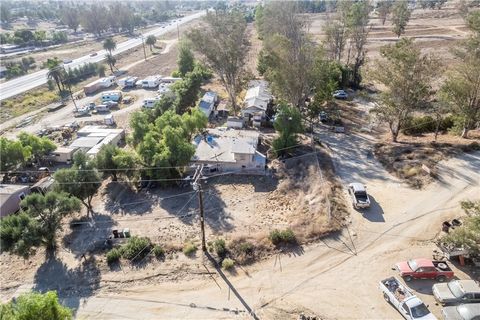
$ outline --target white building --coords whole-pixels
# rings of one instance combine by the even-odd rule
[[[95,156],[103,145],[106,144],[118,145],[119,142],[124,138],[125,134],[124,129],[120,129],[106,128],[99,126],[85,126],[77,132],[78,138],[71,143],[70,148],[76,148],[85,152],[91,156]]]
[[[206,134],[196,136],[193,142],[196,149],[195,154],[192,160],[192,164],[203,164],[205,173],[215,172],[250,173],[259,173],[263,174],[265,171],[266,157],[256,150],[259,142],[259,132],[251,130],[238,130],[223,128],[216,128],[214,129],[208,129]]]
[[[258,117],[264,118],[269,104],[272,100],[272,96],[268,87],[268,83],[263,80],[254,80],[249,82],[249,88],[246,93],[244,101],[243,108],[241,112],[243,117],[249,119],[254,117],[255,115],[258,120]]]

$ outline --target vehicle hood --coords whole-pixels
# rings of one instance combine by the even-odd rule
[[[398,262],[395,266],[399,272],[412,272],[411,268],[409,266],[407,261],[402,261],[404,262]]]
[[[443,283],[441,284],[437,284],[433,285],[433,292],[435,297],[441,302],[455,301],[457,299],[453,294],[448,287],[447,283]]]
[[[448,307],[444,307],[442,311],[444,319],[447,320],[463,320],[463,318],[458,314],[456,306],[450,306]]]

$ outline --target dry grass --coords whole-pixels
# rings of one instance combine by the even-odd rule
[[[375,155],[388,171],[398,177],[405,180],[411,187],[420,188],[432,181],[436,177],[435,168],[438,162],[462,152],[468,152],[478,149],[479,139],[476,132],[471,132],[472,139],[463,139],[459,137],[448,134],[440,135],[436,143],[434,143],[432,134],[428,134],[420,136],[411,136],[399,135],[399,143],[394,143],[386,142],[387,137],[384,137],[384,142],[376,144],[374,151]],[[431,170],[431,174],[429,174],[421,168],[424,164]]]

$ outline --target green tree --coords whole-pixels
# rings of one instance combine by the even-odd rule
[[[439,64],[437,60],[430,56],[422,55],[420,49],[416,47],[411,39],[402,39],[394,45],[388,45],[381,48],[381,54],[384,59],[378,60],[372,74],[374,78],[385,86],[386,90],[381,96],[381,103],[376,108],[372,110],[380,119],[388,124],[391,132],[392,141],[397,143],[397,138],[399,133],[412,113],[416,110],[427,107],[431,99],[432,87],[432,83],[438,72]]]
[[[189,108],[194,106],[198,100],[199,95],[202,82],[202,73],[197,70],[189,72],[184,76],[182,80],[176,82],[172,87],[173,92],[175,92],[175,107],[178,114],[182,114]]]
[[[77,152],[74,156],[73,167],[66,169],[61,169],[55,172],[54,177],[56,184],[56,190],[68,193],[78,198],[84,204],[87,209],[87,216],[93,211],[91,203],[93,197],[96,193],[101,184],[100,176],[97,170],[95,169],[93,161],[88,159],[88,156],[83,152]]]
[[[293,146],[297,145],[297,134],[303,132],[303,130],[301,118],[301,114],[297,108],[288,106],[288,105],[284,103],[279,105],[279,110],[276,118],[274,123],[274,127],[278,134],[278,137],[273,141],[272,146],[275,153],[278,156],[291,153]]]
[[[464,220],[462,226],[456,228],[451,231],[441,239],[442,243],[448,244],[458,248],[464,248],[474,254],[479,254],[480,252],[480,201],[465,201],[460,204],[468,216]]]
[[[103,44],[103,48],[111,55],[112,55],[112,51],[116,49],[116,43],[112,38],[108,38],[104,40]]]
[[[65,24],[76,33],[78,28],[80,24],[80,12],[78,8],[69,6],[64,8],[61,12],[61,19],[64,24]]]
[[[22,143],[19,141],[13,141],[3,137],[0,137],[0,171],[4,172],[6,171],[13,170],[20,166],[24,164],[27,159],[31,156],[31,149],[23,147]]]
[[[117,172],[118,168],[115,163],[113,159],[118,154],[120,150],[116,145],[106,144],[101,147],[95,158],[95,165],[98,170],[103,173],[104,176],[112,176],[112,181],[117,181]]]
[[[27,258],[34,252],[33,248],[41,245],[42,241],[42,235],[40,223],[38,220],[34,219],[26,213],[22,211],[18,214],[9,215],[2,218],[2,222],[0,225],[0,248],[2,252],[6,251]]]
[[[465,57],[463,61],[455,65],[447,74],[446,79],[441,89],[441,96],[443,101],[447,103],[459,118],[462,130],[461,137],[467,138],[469,130],[473,129],[480,120],[480,56],[470,55]]]
[[[0,21],[8,25],[12,21],[12,17],[10,5],[9,3],[2,3],[2,5],[0,7]]]
[[[149,45],[151,53],[153,51],[153,47],[155,44],[157,40],[155,36],[154,35],[150,35],[146,38],[145,42],[148,46]]]
[[[20,295],[17,299],[8,302],[0,305],[0,318],[6,320],[22,320],[26,319],[47,320],[68,320],[73,319],[73,312],[69,308],[62,306],[58,300],[57,292],[53,291],[49,291],[45,293],[37,293],[33,292]]]
[[[408,7],[408,0],[396,0],[393,6],[392,11],[392,17],[393,31],[399,38],[405,31],[405,29],[410,19],[411,11]]]
[[[188,44],[184,41],[183,41],[180,46],[179,50],[179,54],[177,62],[179,70],[179,72],[182,77],[184,76],[189,72],[193,71],[195,65],[195,61],[194,56]]]
[[[106,68],[104,64],[100,64],[97,69],[99,77],[103,77],[105,76],[105,72]]]
[[[210,68],[216,72],[220,79],[228,94],[232,108],[237,113],[237,96],[242,88],[242,83],[245,77],[245,60],[249,45],[246,32],[246,22],[243,16],[238,12],[217,12],[215,13],[208,13],[205,19],[206,27],[195,29],[188,33],[188,37],[191,41],[194,49],[201,53],[205,58]]]
[[[24,148],[29,148],[31,156],[35,162],[39,162],[46,156],[56,149],[56,145],[52,141],[46,137],[40,137],[25,132],[21,132],[17,137],[21,143]]]
[[[47,78],[53,80],[56,84],[60,93],[62,90],[61,84],[63,83],[64,77],[64,70],[61,66],[61,63],[59,59],[55,57],[55,58],[51,59],[47,59],[47,66],[49,70],[47,74]]]
[[[388,1],[383,1],[379,2],[377,6],[378,16],[381,21],[382,21],[382,25],[385,25],[386,20],[388,16],[391,12],[393,2],[390,0],[386,0]]]
[[[66,193],[49,192],[44,195],[37,193],[29,194],[21,203],[21,207],[27,208],[24,210],[32,219],[37,220],[39,224],[42,243],[45,244],[48,249],[54,249],[56,245],[56,241],[55,239],[58,231],[62,230],[62,226],[61,222],[63,217],[75,211],[79,211],[81,207],[81,203],[77,198],[73,197]]]
[[[112,73],[114,73],[113,69],[114,65],[115,67],[116,59],[112,54],[108,53],[105,58],[106,58],[106,61],[110,68]]]
[[[124,176],[127,180],[132,181],[136,181],[139,177],[139,170],[137,170],[140,160],[134,150],[129,150],[119,149],[117,153],[112,158],[114,166],[118,169],[117,174],[118,175]]]
[[[91,32],[100,37],[103,32],[108,28],[108,22],[106,13],[107,9],[102,5],[101,5],[95,3],[90,6],[85,6],[81,15],[81,24],[83,28],[86,32]]]

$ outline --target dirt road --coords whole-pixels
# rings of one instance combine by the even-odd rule
[[[237,275],[214,276],[215,282],[210,278],[149,285],[144,287],[126,286],[119,292],[102,292],[88,299],[79,309],[77,314],[78,318],[99,319],[217,319],[250,318],[245,310],[251,309],[259,319],[295,319],[300,311],[314,313],[328,319],[401,319],[400,314],[384,301],[378,289],[378,281],[393,274],[391,267],[397,261],[413,257],[430,257],[433,246],[429,241],[435,236],[445,216],[452,217],[460,212],[458,201],[476,197],[480,194],[480,153],[464,155],[442,163],[440,167],[441,181],[430,185],[425,190],[412,190],[388,174],[371,155],[373,139],[369,136],[354,134],[347,135],[333,134],[322,131],[318,133],[331,149],[337,171],[345,184],[354,181],[365,183],[372,197],[372,208],[363,213],[352,210],[350,227],[341,234],[304,248],[303,252],[285,254],[245,268],[237,268]],[[410,285],[439,317],[440,308],[434,304],[428,282],[418,282]],[[462,278],[467,276],[457,272],[457,276]]]

